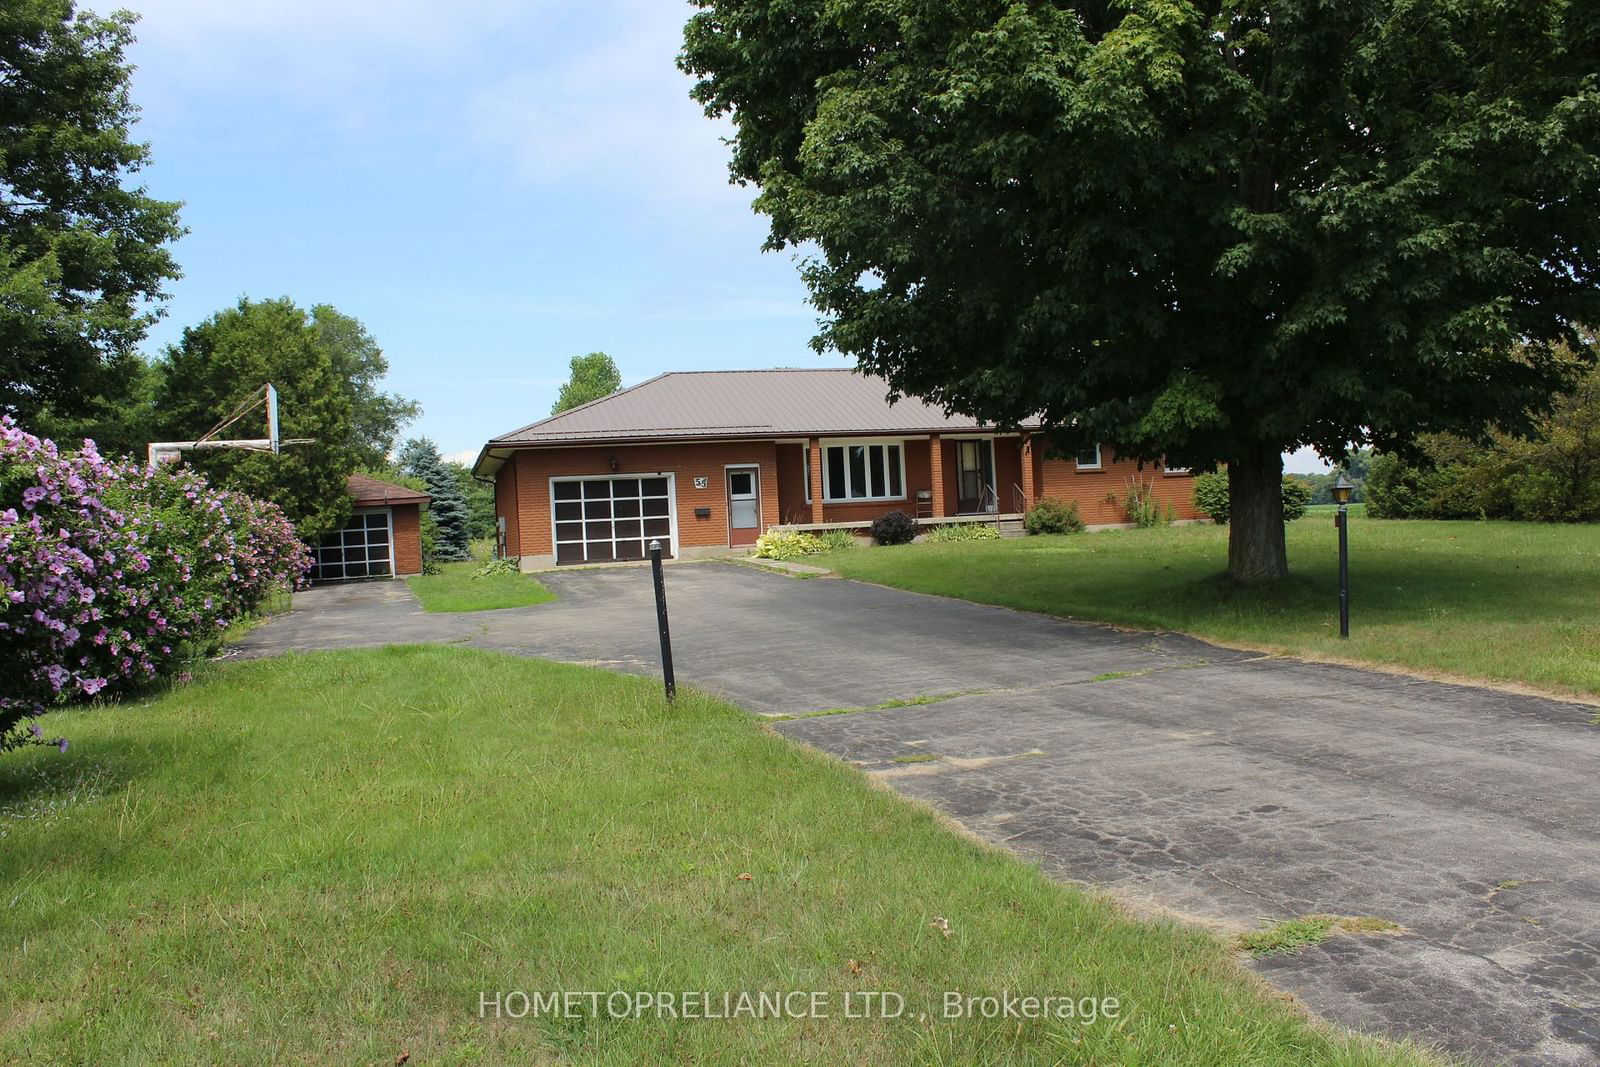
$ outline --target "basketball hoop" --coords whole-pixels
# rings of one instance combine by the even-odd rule
[[[280,439],[277,390],[269,383],[256,391],[236,408],[234,412],[200,438],[192,441],[153,442],[148,445],[148,464],[153,467],[163,463],[178,461],[184,452],[196,451],[237,450],[278,454],[282,446],[312,443],[314,439]],[[255,439],[223,439],[215,436],[263,404],[265,408],[268,437]]]

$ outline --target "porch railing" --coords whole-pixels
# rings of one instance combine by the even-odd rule
[[[1013,483],[1013,512],[1017,514],[1025,514],[1027,510],[1027,497],[1021,485]]]

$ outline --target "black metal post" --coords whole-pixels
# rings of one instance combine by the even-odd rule
[[[649,545],[651,559],[661,650],[662,666],[666,698],[670,703],[675,697],[675,680],[663,573],[662,550],[659,540],[652,540]]]
[[[1349,580],[1348,557],[1348,513],[1346,504],[1342,503],[1338,507],[1337,523],[1339,534],[1339,601],[1340,635],[1342,639],[1349,639]]]

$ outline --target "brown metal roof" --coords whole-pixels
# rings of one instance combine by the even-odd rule
[[[425,505],[432,501],[429,494],[362,475],[352,474],[346,479],[347,491],[357,507],[377,507],[412,503]]]
[[[889,404],[887,382],[846,368],[688,372],[671,372],[492,439],[488,447],[695,437],[789,437],[862,433],[970,431],[981,428],[973,419],[945,414],[940,408],[909,396]]]

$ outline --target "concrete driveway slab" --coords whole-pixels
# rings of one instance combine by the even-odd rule
[[[948,813],[981,837],[1022,853],[1051,875],[1108,890],[1127,903],[1236,931],[1310,913],[1376,917],[1400,924],[1397,933],[1336,937],[1298,954],[1254,961],[1256,970],[1327,1017],[1352,1028],[1420,1040],[1485,1062],[1600,1064],[1600,734],[1589,706],[1220,649],[1180,635],[1129,632],[830,579],[797,579],[725,564],[679,564],[667,572],[678,679],[719,692],[755,712],[790,714],[773,728],[857,765],[897,789]],[[457,616],[423,615],[398,583],[302,595],[293,614],[249,634],[244,653],[440,639],[654,675],[659,652],[647,569],[559,572],[547,580],[561,600],[532,608]],[[921,697],[929,703],[806,717],[818,709],[863,709]]]

